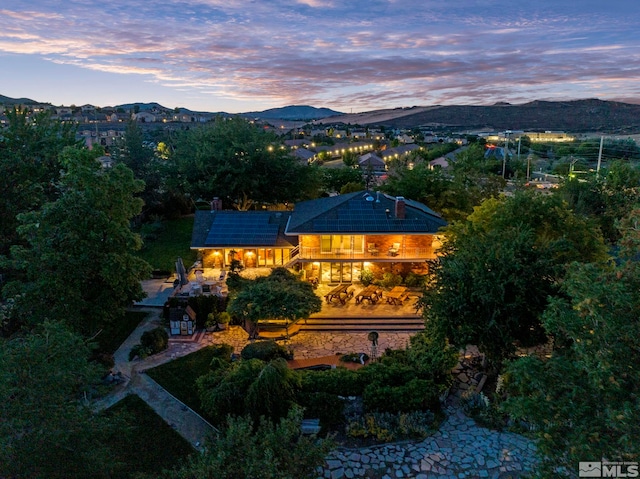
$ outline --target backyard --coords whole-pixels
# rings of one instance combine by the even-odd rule
[[[173,220],[156,221],[144,225],[140,231],[143,241],[143,247],[138,255],[150,264],[154,271],[174,272],[176,257],[181,257],[187,267],[195,262],[197,255],[196,251],[190,249],[192,231],[194,218],[190,215]]]

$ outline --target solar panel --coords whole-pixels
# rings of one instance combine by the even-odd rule
[[[213,221],[205,242],[209,246],[231,246],[235,245],[240,246],[266,246],[275,245],[277,241],[279,228],[278,224],[269,224],[270,215],[256,214],[217,214]]]

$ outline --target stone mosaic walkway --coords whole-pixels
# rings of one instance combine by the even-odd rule
[[[328,457],[319,479],[365,478],[388,479],[404,478],[421,479],[461,479],[518,477],[521,473],[533,471],[536,464],[534,443],[523,437],[515,434],[494,431],[478,426],[457,409],[449,409],[447,418],[436,433],[421,442],[392,444],[351,450],[345,449],[333,451]]]
[[[536,464],[535,445],[527,439],[515,434],[494,431],[478,426],[457,408],[448,408],[447,418],[436,433],[421,442],[397,443],[358,449],[338,449],[330,453],[318,479],[362,478],[367,479],[468,479],[486,478],[495,479],[517,478],[521,472],[532,471]],[[129,362],[127,356],[132,345],[138,342],[142,332],[160,324],[159,311],[149,308],[150,315],[121,347],[116,354],[116,369],[124,373],[127,381],[115,388],[113,393],[95,405],[98,410],[108,407],[128,393],[140,394],[163,418],[196,447],[202,444],[210,426],[204,423],[201,418],[173,398],[156,390],[160,387],[147,377],[137,373],[188,354],[208,345],[224,343],[231,344],[237,354],[248,343],[248,335],[241,327],[233,326],[225,331],[201,334],[190,340],[172,339],[168,350],[140,361]],[[339,353],[364,352],[370,353],[371,345],[366,333],[302,332],[290,339],[288,344],[298,359],[326,356]],[[380,354],[387,348],[405,348],[412,333],[380,333],[378,349]],[[475,378],[469,378],[468,387],[476,387]],[[464,369],[455,372],[465,374]]]

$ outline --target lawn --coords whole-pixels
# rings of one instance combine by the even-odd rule
[[[201,376],[209,372],[209,366],[213,357],[213,347],[209,346],[201,349],[195,352],[146,371],[148,375],[169,392],[184,403],[196,411],[202,414],[196,383],[196,380]]]
[[[175,431],[142,400],[136,395],[129,395],[107,411],[111,413],[121,413],[127,418],[131,429],[118,436],[117,441],[113,443],[116,457],[114,459],[124,464],[122,475],[112,476],[124,479],[132,478],[141,472],[150,476],[156,475],[164,469],[171,469],[184,461],[188,455],[195,451],[190,444]]]
[[[149,313],[138,311],[126,311],[122,317],[112,323],[107,324],[103,330],[96,339],[98,347],[96,351],[96,355],[100,353],[105,354],[112,355],[145,317]]]
[[[193,224],[194,220],[193,216],[189,216],[150,225],[145,225],[141,233],[144,239],[144,244],[139,256],[146,261],[156,270],[163,270],[171,272],[175,271],[175,262],[178,257],[182,257],[186,267],[191,266],[197,258],[197,252],[190,249]]]

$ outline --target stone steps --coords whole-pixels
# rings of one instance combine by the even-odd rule
[[[360,317],[338,318],[321,318],[317,317],[311,318],[306,321],[299,321],[300,331],[370,331],[372,330],[405,332],[410,331],[420,331],[424,329],[424,319],[413,316],[414,317]]]

